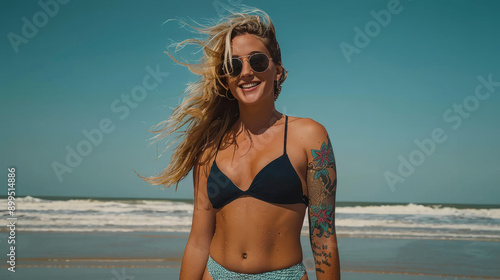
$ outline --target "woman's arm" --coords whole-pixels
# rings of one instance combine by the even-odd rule
[[[194,207],[191,231],[189,237],[183,256],[182,261],[180,275],[180,280],[185,280],[202,279],[208,259],[210,246],[215,230],[215,212],[208,198],[207,191],[207,181],[208,173],[206,168],[207,164],[200,166],[197,162],[193,169],[194,199]]]
[[[305,128],[304,138],[306,147],[308,165],[306,178],[308,190],[309,204],[308,210],[310,241],[315,263],[317,280],[340,280],[340,269],[338,249],[335,228],[335,212],[336,174],[336,167],[332,145],[326,130],[322,125],[312,120],[307,120],[309,122]]]

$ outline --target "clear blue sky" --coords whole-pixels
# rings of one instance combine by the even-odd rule
[[[275,108],[288,115],[311,118],[326,126],[333,144],[338,168],[338,201],[473,203],[498,204],[500,195],[500,131],[498,127],[500,98],[500,39],[498,35],[500,2],[496,1],[417,0],[323,1],[190,1],[70,1],[66,4],[41,0],[50,4],[44,9],[35,1],[9,1],[0,3],[2,64],[0,77],[1,105],[1,167],[6,175],[8,166],[17,167],[17,195],[160,198],[192,198],[192,173],[180,183],[178,192],[149,185],[136,176],[132,169],[151,176],[168,164],[170,150],[155,163],[156,147],[147,145],[152,134],[145,130],[166,118],[181,100],[185,84],[196,78],[162,52],[171,42],[188,38],[193,35],[174,22],[162,23],[169,18],[183,18],[203,22],[206,18],[217,18],[221,5],[245,4],[261,8],[270,15],[276,26],[284,63],[290,73]],[[101,128],[102,139],[93,133],[94,143],[87,142],[83,130],[91,132]],[[149,89],[141,93],[138,87],[155,70],[161,73],[147,81]],[[435,148],[427,140],[427,154],[414,142],[432,137]],[[71,165],[65,161],[70,151],[80,147],[81,160],[69,157]],[[177,55],[192,60],[198,57],[185,50]],[[54,164],[67,171],[58,177],[54,171]]]

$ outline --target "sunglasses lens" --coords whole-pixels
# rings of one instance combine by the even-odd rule
[[[228,62],[227,67],[230,75],[234,77],[239,75],[241,73],[242,67],[242,62],[237,58],[232,58],[232,66]]]
[[[257,53],[252,55],[249,57],[249,62],[251,67],[254,71],[259,73],[267,70],[269,66],[269,59],[266,54],[261,53]],[[243,67],[243,64],[240,58],[232,58],[232,66],[228,63],[227,68],[229,72],[225,74],[229,74],[234,77],[238,76],[241,72]]]
[[[253,70],[257,72],[263,72],[267,70],[269,65],[269,60],[267,56],[265,54],[261,53],[259,53],[252,55],[250,58],[250,64]]]

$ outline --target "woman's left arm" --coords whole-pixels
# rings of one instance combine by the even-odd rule
[[[340,280],[340,269],[338,248],[335,227],[335,198],[337,182],[336,165],[331,142],[326,129],[320,124],[310,119],[307,127],[304,132],[304,137],[306,148],[308,165],[306,178],[308,191],[309,205],[308,209],[310,242],[315,262],[316,274],[317,280]]]

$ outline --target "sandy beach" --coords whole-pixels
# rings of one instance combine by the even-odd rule
[[[16,273],[8,272],[6,263],[2,264],[1,279],[112,279],[121,280],[178,279],[182,255],[188,237],[186,233],[167,232],[163,233],[153,232],[18,232],[16,244]],[[339,249],[342,272],[342,279],[390,280],[394,279],[500,279],[500,242],[494,241],[414,239],[363,238],[339,237]],[[301,240],[309,279],[316,279],[313,264],[313,260],[308,238],[303,236]],[[1,252],[7,252],[7,232],[0,232]]]

